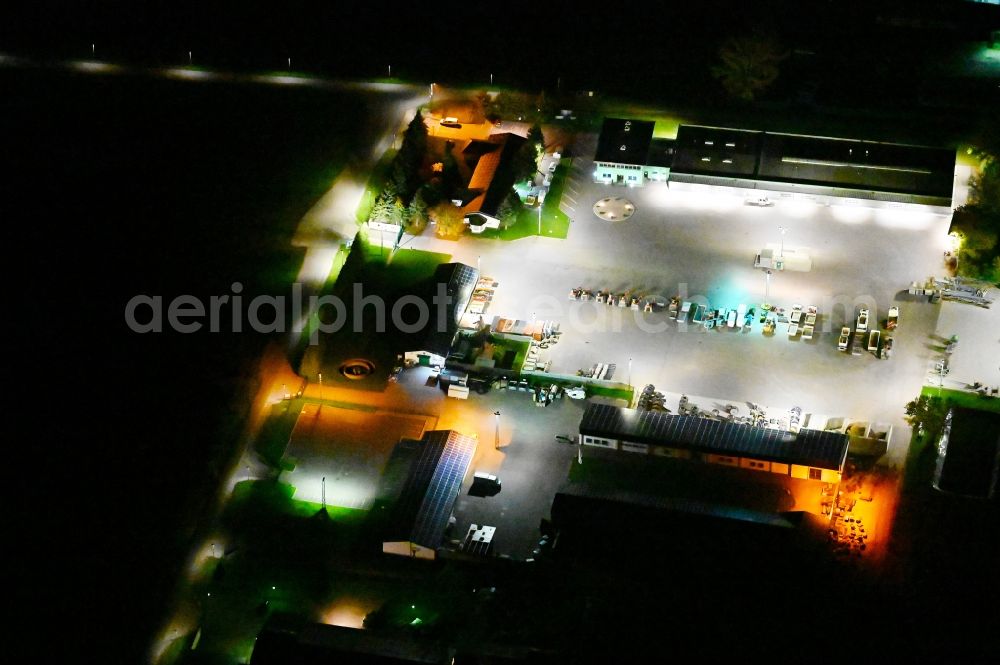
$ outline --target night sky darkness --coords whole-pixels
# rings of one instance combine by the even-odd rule
[[[14,293],[18,316],[5,317],[19,344],[8,350],[14,385],[27,395],[12,405],[10,416],[25,419],[30,431],[8,444],[10,471],[25,499],[24,523],[27,558],[43,565],[23,600],[55,611],[51,630],[65,635],[49,643],[86,662],[89,653],[104,653],[106,662],[139,662],[164,607],[201,502],[212,483],[198,455],[212,455],[223,427],[218,415],[242,385],[265,340],[222,338],[206,343],[169,335],[154,343],[124,334],[123,302],[140,288],[219,293],[231,274],[255,265],[255,249],[235,251],[221,273],[214,256],[187,251],[197,243],[225,251],[225,238],[255,213],[249,203],[233,212],[224,204],[241,191],[266,191],[268,223],[294,224],[316,196],[300,182],[322,169],[336,132],[324,132],[319,118],[336,112],[337,101],[280,89],[268,94],[195,92],[184,83],[97,80],[55,72],[0,68],[0,163],[10,178],[0,185],[8,258],[8,289]],[[930,27],[890,30],[878,17],[905,13],[910,3],[756,0],[752,2],[625,3],[591,11],[580,2],[516,3],[245,1],[43,2],[0,7],[0,51],[39,60],[87,59],[93,42],[101,59],[154,66],[183,65],[190,49],[196,64],[234,70],[279,70],[291,56],[294,69],[334,77],[375,77],[391,63],[394,75],[419,82],[484,83],[489,80],[529,90],[566,88],[685,106],[726,104],[707,71],[722,40],[758,24],[772,28],[794,52],[771,99],[793,98],[800,86],[819,81],[821,103],[883,113],[912,107],[919,98],[921,64],[1000,25],[991,9],[950,1],[920,11]],[[261,256],[295,257],[262,245]],[[260,123],[281,128],[260,139]]]

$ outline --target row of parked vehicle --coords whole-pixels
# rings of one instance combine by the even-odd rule
[[[569,297],[570,300],[588,301],[592,299],[599,303],[622,308],[630,307],[634,310],[639,310],[642,306],[650,307],[646,311],[651,311],[653,301],[647,300],[643,304],[643,299],[631,292],[616,293],[609,290],[599,290],[595,291],[581,287],[570,290]]]
[[[899,312],[898,307],[890,307],[886,323],[886,334],[882,335],[881,331],[877,328],[869,329],[870,310],[866,308],[861,308],[858,313],[853,334],[849,326],[842,327],[838,342],[838,350],[845,352],[850,352],[856,356],[862,355],[864,349],[881,359],[887,359],[891,356],[893,345],[893,338],[888,332],[895,330],[898,324]],[[865,342],[867,336],[867,345]]]

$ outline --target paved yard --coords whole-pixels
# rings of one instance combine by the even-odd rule
[[[568,479],[570,465],[576,458],[577,447],[555,439],[556,435],[575,435],[586,403],[563,398],[544,408],[535,406],[528,392],[492,391],[485,395],[473,395],[468,401],[448,400],[444,405],[439,423],[443,427],[455,426],[464,431],[479,433],[480,444],[455,509],[457,522],[450,538],[462,539],[471,523],[497,527],[493,542],[496,552],[518,559],[527,558],[537,540],[540,520],[548,517],[554,495]],[[497,475],[502,483],[502,490],[497,496],[482,498],[468,495],[472,471],[483,471]],[[501,450],[494,450],[495,417],[492,412],[501,411]]]
[[[294,499],[320,503],[323,497],[323,477],[325,481],[327,505],[354,508],[369,508],[376,495],[381,474],[392,450],[401,437],[419,438],[426,427],[433,423],[433,417],[378,413],[375,409],[343,408],[309,403],[304,406],[292,433],[286,456],[295,460],[295,469],[284,474],[284,479],[296,488]]]
[[[592,161],[575,158],[562,207],[573,220],[567,240],[528,238],[510,243],[468,237],[454,243],[423,236],[412,241],[418,248],[445,251],[496,278],[501,283],[489,313],[560,321],[565,335],[549,352],[553,372],[572,374],[597,362],[617,364],[614,379],[640,386],[651,382],[661,390],[709,395],[728,401],[753,401],[778,407],[797,405],[808,411],[891,423],[896,427],[889,460],[901,462],[909,436],[901,407],[919,391],[936,353],[931,341],[941,307],[910,299],[905,290],[911,281],[942,272],[942,252],[947,246],[948,216],[900,210],[817,205],[809,201],[782,201],[770,208],[745,206],[741,196],[683,191],[658,183],[634,190],[591,183]],[[753,257],[765,246],[779,247],[783,237],[785,251],[808,252],[813,264],[809,272],[776,271],[770,279],[769,300],[778,306],[815,305],[820,309],[819,327],[813,341],[789,340],[782,324],[772,338],[761,335],[759,324],[748,334],[730,331],[681,330],[663,314],[640,315],[567,299],[573,287],[685,296],[717,306],[755,305],[764,301],[765,273],[753,267]],[[870,307],[873,321],[880,321],[893,303],[901,307],[901,324],[895,335],[893,358],[883,361],[865,353],[858,357],[837,351],[839,327],[854,320],[857,307]],[[593,214],[593,203],[611,195],[628,197],[635,205],[635,214],[627,221],[609,222]],[[593,155],[592,140],[576,148],[576,155]]]

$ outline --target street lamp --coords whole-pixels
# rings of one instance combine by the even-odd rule
[[[769,304],[769,287],[772,271],[767,269],[766,273],[765,296],[764,302],[765,306]]]
[[[778,227],[780,234],[780,240],[779,259],[783,259],[783,241],[784,235],[787,230],[784,226],[780,226]]]
[[[388,67],[388,78],[392,79],[391,78],[391,64],[389,64]]]
[[[490,73],[490,84],[492,87],[493,83],[493,75],[494,74]]]
[[[192,65],[193,60],[192,59],[192,51],[189,50],[188,52],[189,60],[189,66]]]
[[[540,237],[541,233],[541,220],[542,210],[542,206],[539,202],[538,207],[538,234]]]
[[[289,56],[287,59],[287,67],[290,72],[291,69],[291,59]]]
[[[628,376],[627,383],[630,387],[631,385],[631,380],[632,360],[631,356],[628,360]]]
[[[495,449],[500,450],[500,419],[501,411],[494,411],[495,421]]]
[[[323,390],[322,373],[318,373],[318,378],[320,390],[320,404],[317,413],[321,410],[323,403]]]
[[[322,485],[321,494],[322,501],[322,505],[325,511],[326,506],[326,502],[325,479],[325,475],[321,481]]]
[[[477,256],[477,271],[480,275],[481,277],[481,256]]]

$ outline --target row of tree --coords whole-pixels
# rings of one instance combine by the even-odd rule
[[[465,187],[450,144],[444,149],[439,170],[427,176],[428,134],[422,114],[418,112],[405,130],[401,147],[391,164],[382,190],[376,198],[368,220],[403,225],[409,233],[420,234],[429,221],[435,221],[437,234],[443,237],[457,237],[465,227],[459,209],[451,204],[451,200],[465,200],[473,195]],[[518,150],[514,158],[515,182],[524,182],[536,173],[539,159],[544,151],[544,139],[540,125],[534,124],[529,132],[528,139]],[[511,190],[500,206],[499,215],[504,225],[509,226],[516,222],[523,206],[515,191]]]
[[[1000,284],[1000,206],[1000,130],[993,128],[981,140],[981,146],[972,152],[981,160],[979,173],[970,179],[969,203],[955,210],[952,222],[952,232],[958,236],[961,242],[958,252],[958,270],[960,274]]]

